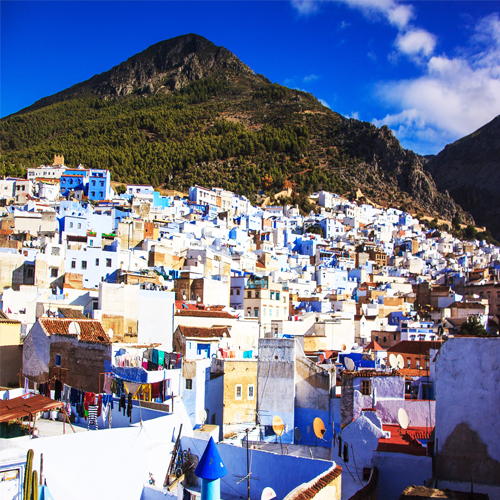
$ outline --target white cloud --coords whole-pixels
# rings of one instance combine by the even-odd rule
[[[319,76],[318,76],[314,74],[310,74],[310,75],[304,77],[303,80],[304,83],[310,83],[315,81],[319,79]]]
[[[392,25],[401,30],[406,27],[414,16],[413,7],[410,5],[403,5],[394,0],[340,0],[351,7],[359,10],[367,17],[371,19],[377,16],[382,16]]]
[[[339,25],[339,30],[342,30],[347,28],[351,26],[351,23],[345,21],[341,21],[341,23]]]
[[[375,52],[371,51],[370,50],[367,54],[367,57],[371,59],[371,60],[375,62],[377,58],[377,56]]]
[[[398,50],[404,54],[411,56],[428,56],[433,54],[436,43],[436,37],[432,34],[424,30],[412,28],[405,32],[404,33],[400,32],[397,37],[395,44]]]
[[[443,55],[430,57],[426,64],[424,74],[416,79],[386,82],[379,85],[377,92],[382,101],[400,111],[390,114],[379,120],[372,121],[379,126],[385,123],[395,130],[397,136],[402,140],[427,142],[434,152],[438,152],[446,144],[473,132],[500,114],[500,57],[499,53],[500,39],[500,22],[497,29],[498,15],[493,15],[480,21],[473,39],[475,51],[453,58]]]
[[[308,15],[313,13],[318,10],[318,2],[315,0],[291,0],[293,7],[302,15]]]
[[[330,109],[331,109],[331,107],[326,101],[322,99],[318,99],[321,104],[326,107]]]

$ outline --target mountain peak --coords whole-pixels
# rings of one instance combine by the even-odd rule
[[[206,77],[216,76],[228,71],[254,75],[253,71],[226,48],[217,46],[213,43],[200,35],[190,33],[159,42],[151,46],[109,70],[51,96],[41,99],[28,108],[22,109],[22,113],[29,112],[52,104],[59,101],[75,98],[87,93],[104,97],[153,94],[159,92],[166,93],[183,87],[193,82]]]

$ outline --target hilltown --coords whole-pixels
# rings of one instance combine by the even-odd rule
[[[35,498],[186,499],[322,499],[500,498],[500,434],[497,427],[500,396],[500,249],[483,241],[462,242],[444,231],[431,230],[409,213],[355,202],[324,191],[310,197],[319,209],[304,217],[295,206],[254,206],[244,197],[217,188],[191,187],[188,196],[162,196],[150,186],[128,185],[121,196],[113,192],[108,170],[65,167],[63,157],[55,157],[53,165],[28,169],[28,179],[1,179],[0,284],[2,291],[0,318],[0,498]]]

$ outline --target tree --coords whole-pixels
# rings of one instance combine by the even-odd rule
[[[122,184],[115,186],[115,190],[118,196],[119,195],[125,193],[127,189],[125,185]]]
[[[476,336],[488,335],[487,331],[484,327],[479,321],[477,317],[470,316],[462,325],[459,332],[459,335]]]

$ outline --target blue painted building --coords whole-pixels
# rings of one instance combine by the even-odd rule
[[[109,170],[105,169],[91,169],[89,177],[88,190],[88,196],[90,200],[97,201],[101,201],[106,200],[110,198],[110,174]]]
[[[68,196],[70,191],[82,191],[87,194],[88,185],[90,174],[90,170],[84,168],[80,166],[78,168],[72,169],[67,169],[61,177],[60,182],[60,191],[63,196]]]

